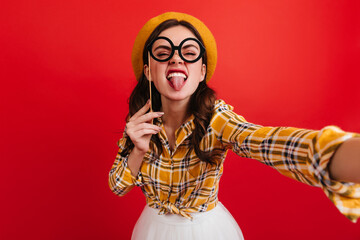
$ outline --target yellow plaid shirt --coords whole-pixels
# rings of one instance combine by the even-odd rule
[[[137,177],[132,176],[131,172],[127,165],[127,157],[121,157],[120,153],[124,150],[126,138],[124,137],[118,141],[119,150],[109,175],[109,185],[112,191],[119,196],[123,196],[135,186],[139,186],[146,197],[147,203],[152,208],[159,209],[159,214],[174,213],[191,219],[191,212],[203,212],[213,209],[217,204],[218,200],[217,196],[220,178],[223,172],[223,164],[228,149],[243,157],[255,159],[274,168],[284,175],[310,185],[321,187],[329,198],[346,217],[355,222],[360,215],[360,184],[338,182],[330,179],[327,166],[330,159],[339,145],[350,138],[360,136],[357,134],[347,133],[334,126],[325,127],[321,131],[317,131],[287,127],[264,127],[247,122],[244,118],[233,112],[233,107],[227,104],[222,100],[216,100],[212,118],[206,133],[200,144],[201,150],[206,151],[217,149],[223,149],[221,161],[214,165],[199,160],[190,144],[191,135],[194,128],[193,115],[175,132],[176,142],[175,149],[171,151],[161,119],[156,123],[163,128],[158,134],[162,143],[163,153],[157,159],[154,153],[155,144],[150,141],[150,148],[144,158]]]

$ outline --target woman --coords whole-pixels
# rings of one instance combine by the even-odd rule
[[[232,107],[221,100],[217,100],[214,91],[206,85],[215,70],[216,60],[216,45],[212,34],[202,22],[192,16],[180,13],[169,12],[158,16],[148,21],[140,31],[135,41],[132,56],[132,62],[138,83],[131,95],[129,103],[129,114],[124,136],[119,142],[119,151],[109,175],[109,184],[112,191],[119,196],[125,195],[133,186],[140,186],[146,197],[147,204],[134,229],[132,239],[244,239],[241,231],[236,222],[217,198],[218,188],[226,152],[230,149],[242,157],[254,158],[276,169],[281,173],[299,181],[312,185],[321,187],[343,214],[354,222],[360,215],[360,184],[344,183],[339,181],[360,182],[360,142],[359,135],[344,132],[335,127],[327,127],[319,131],[281,127],[277,128],[265,127],[249,123],[242,117],[233,112]]]

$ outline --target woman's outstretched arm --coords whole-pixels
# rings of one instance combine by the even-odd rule
[[[328,197],[344,215],[354,222],[360,217],[360,182],[359,178],[360,174],[360,134],[345,132],[334,126],[328,126],[318,131],[313,130],[288,127],[266,127],[249,123],[241,116],[232,111],[232,107],[223,102],[219,102],[214,116],[211,123],[212,131],[216,133],[218,138],[224,147],[231,150],[240,156],[255,159],[265,164],[274,168],[282,174],[291,178],[310,185],[320,187]]]

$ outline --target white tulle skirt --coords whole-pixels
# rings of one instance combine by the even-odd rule
[[[219,202],[215,208],[209,211],[201,213],[191,213],[193,220],[191,221],[181,216],[174,214],[158,215],[158,210],[145,206],[143,211],[134,228],[132,236],[132,240],[203,240],[244,240],[243,235],[237,223],[228,210]]]

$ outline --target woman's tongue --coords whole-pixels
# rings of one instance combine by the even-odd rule
[[[179,91],[181,90],[185,83],[185,81],[184,77],[178,76],[174,76],[169,79],[170,86],[174,89],[174,90]]]

